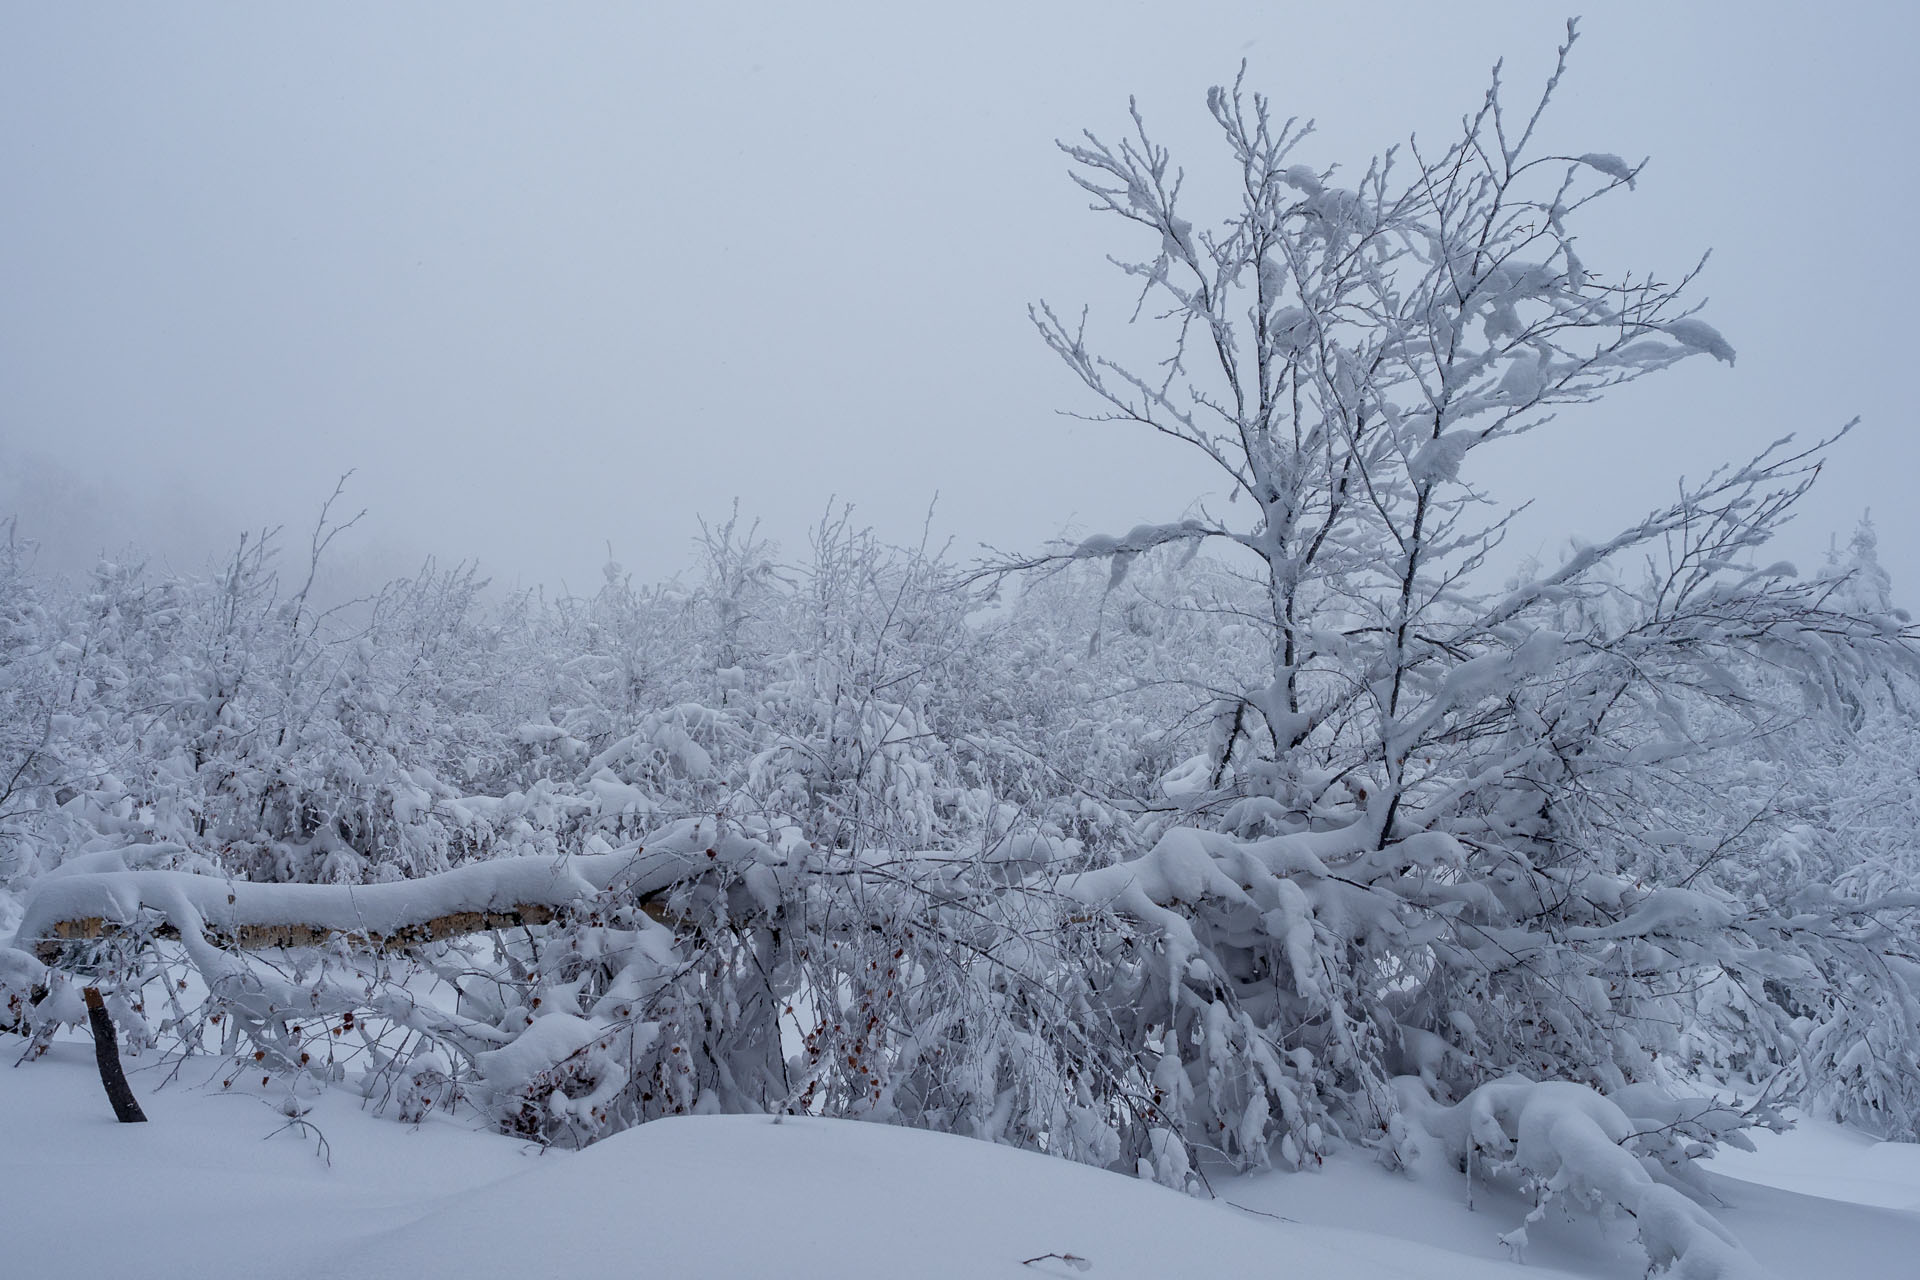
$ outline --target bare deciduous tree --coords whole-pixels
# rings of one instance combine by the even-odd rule
[[[1187,207],[1184,175],[1134,107],[1130,136],[1063,143],[1081,190],[1145,241],[1146,252],[1112,260],[1140,289],[1133,320],[1157,327],[1164,357],[1150,366],[1102,355],[1087,325],[1041,303],[1032,314],[1042,336],[1097,400],[1089,419],[1148,429],[1206,456],[1252,515],[1236,523],[1210,513],[991,566],[994,573],[1105,559],[1117,586],[1135,558],[1170,544],[1219,544],[1259,565],[1267,680],[1227,696],[1202,787],[1181,792],[1201,829],[1171,832],[1138,863],[1091,873],[1084,886],[1152,923],[1175,955],[1163,995],[1170,1042],[1197,1043],[1186,1074],[1203,1094],[1221,1003],[1251,1014],[1243,1031],[1309,1051],[1282,1062],[1349,1121],[1387,1123],[1387,1074],[1415,1070],[1459,1089],[1502,1069],[1571,1076],[1611,1089],[1658,1074],[1657,1055],[1681,1046],[1687,1000],[1716,980],[1760,988],[1764,927],[1743,919],[1715,873],[1756,850],[1775,810],[1715,811],[1706,856],[1675,860],[1656,808],[1667,780],[1717,777],[1807,710],[1774,674],[1791,668],[1809,703],[1837,710],[1864,679],[1910,659],[1905,624],[1847,598],[1838,581],[1759,558],[1841,432],[1808,448],[1777,440],[1750,461],[1715,472],[1612,538],[1493,585],[1488,564],[1510,520],[1473,481],[1478,450],[1553,425],[1558,412],[1699,354],[1733,364],[1734,350],[1689,299],[1697,268],[1674,280],[1584,262],[1577,232],[1590,205],[1631,189],[1641,168],[1609,153],[1547,153],[1540,130],[1577,34],[1572,24],[1552,74],[1524,111],[1508,105],[1497,66],[1487,96],[1446,145],[1410,141],[1348,178],[1297,159],[1311,131],[1236,84],[1208,95],[1238,201],[1210,224]],[[1778,1038],[1760,1056],[1793,1054]]]

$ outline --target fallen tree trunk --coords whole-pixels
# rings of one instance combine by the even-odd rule
[[[671,922],[664,899],[676,884],[724,864],[762,875],[774,859],[764,843],[707,831],[655,847],[559,858],[521,857],[474,863],[422,878],[364,885],[254,883],[172,870],[118,869],[49,877],[35,885],[12,945],[52,964],[67,943],[143,930],[153,936],[178,937],[184,927],[218,947],[243,950],[325,945],[338,936],[354,946],[393,950],[482,931],[547,923],[563,910],[614,888],[656,919]]]
[[[525,902],[504,910],[458,911],[401,926],[394,933],[346,930],[304,923],[242,924],[232,931],[212,930],[205,935],[211,942],[226,949],[249,950],[323,945],[336,935],[377,950],[395,950],[438,940],[497,929],[549,923],[558,912],[555,906]],[[52,922],[52,934],[35,941],[35,951],[44,963],[53,964],[65,943],[109,937],[126,929],[129,923],[94,916]],[[170,922],[162,922],[150,930],[151,937],[178,938],[179,930]],[[641,907],[656,918],[664,917],[664,907],[648,901]]]

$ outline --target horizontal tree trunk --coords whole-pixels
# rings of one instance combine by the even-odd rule
[[[231,932],[210,932],[207,940],[227,949],[250,950],[323,945],[337,935],[352,945],[390,951],[479,932],[550,923],[558,912],[553,906],[529,903],[502,910],[459,911],[418,921],[386,934],[348,931],[307,924],[243,924]],[[43,964],[55,964],[65,943],[108,937],[124,930],[124,925],[98,917],[53,922],[50,937],[40,941],[35,949]],[[644,900],[640,905],[645,914],[662,923],[674,923],[671,914],[660,900]],[[180,935],[172,924],[163,922],[152,928],[153,937],[176,938]]]

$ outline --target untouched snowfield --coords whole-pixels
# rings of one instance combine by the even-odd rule
[[[1315,1174],[1214,1179],[1215,1201],[1185,1197],[1140,1181],[964,1139],[847,1122],[710,1116],[658,1122],[578,1153],[550,1152],[469,1127],[465,1116],[434,1117],[416,1128],[363,1112],[344,1091],[305,1100],[332,1162],[320,1157],[313,1134],[282,1130],[284,1091],[226,1091],[196,1063],[165,1088],[153,1067],[131,1073],[151,1123],[125,1127],[113,1123],[85,1041],[61,1041],[44,1060],[14,1068],[20,1041],[0,1034],[0,1249],[9,1275],[136,1274],[146,1277],[497,1277],[631,1275],[828,1278],[1081,1276],[1115,1280],[1279,1274],[1352,1280],[1641,1277],[1646,1267],[1626,1224],[1549,1218],[1534,1228],[1526,1266],[1512,1263],[1494,1237],[1516,1224],[1528,1207],[1508,1191],[1476,1185],[1472,1210],[1460,1174],[1431,1162],[1409,1179],[1348,1155]],[[1813,1125],[1717,1162],[1715,1212],[1777,1276],[1904,1277],[1920,1256],[1920,1146],[1878,1143],[1833,1126]]]

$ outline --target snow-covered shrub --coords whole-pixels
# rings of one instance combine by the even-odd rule
[[[1137,1101],[1148,1081],[1101,1027],[1110,993],[1084,905],[1051,887],[1051,863],[1072,851],[1043,843],[1023,845],[1020,861],[827,848],[789,836],[783,848],[701,819],[651,834],[642,847],[681,860],[687,874],[639,899],[617,880],[535,941],[502,940],[492,956],[465,954],[458,965],[462,1015],[492,1022],[504,1043],[472,1054],[463,1090],[492,1108],[505,1127],[545,1141],[583,1142],[658,1116],[706,1111],[801,1112],[903,1123],[1024,1145],[1105,1165],[1149,1156],[1164,1119]]]
[[[1609,154],[1542,155],[1535,128],[1566,63],[1523,117],[1510,114],[1496,84],[1450,145],[1406,149],[1353,171],[1349,187],[1297,158],[1307,131],[1275,120],[1262,97],[1216,88],[1207,103],[1231,156],[1233,204],[1209,226],[1188,211],[1181,175],[1135,111],[1127,138],[1063,143],[1081,190],[1140,237],[1141,255],[1122,263],[1166,337],[1163,365],[1140,370],[1097,351],[1086,323],[1037,306],[1040,335],[1092,394],[1098,420],[1138,423],[1201,451],[1248,515],[1237,522],[1205,516],[1088,538],[1001,571],[1099,564],[1119,588],[1147,556],[1214,546],[1252,579],[1230,612],[1251,668],[1197,681],[1190,707],[1207,730],[1201,749],[1162,779],[1158,840],[1148,852],[1082,877],[1085,892],[1138,924],[1168,959],[1158,996],[1184,1038],[1226,1046],[1184,1064],[1195,1098],[1230,1077],[1278,1079],[1350,1136],[1391,1132],[1391,1075],[1414,1071],[1453,1098],[1516,1069],[1614,1090],[1735,1058],[1763,1077],[1793,1063],[1858,1096],[1888,1089],[1903,1057],[1876,1042],[1887,1072],[1819,1065],[1791,1036],[1796,1004],[1875,1011],[1888,1041],[1920,1043],[1897,972],[1913,926],[1857,899],[1801,914],[1753,884],[1780,816],[1751,763],[1800,726],[1856,719],[1866,689],[1914,660],[1906,621],[1831,573],[1803,577],[1765,554],[1831,440],[1803,450],[1783,441],[1708,477],[1614,536],[1498,584],[1484,570],[1505,526],[1473,483],[1481,453],[1548,425],[1560,410],[1702,353],[1731,364],[1733,349],[1688,304],[1689,278],[1590,272],[1575,246],[1586,205],[1626,192],[1637,171]],[[1279,1086],[1264,1130],[1218,1106],[1197,1106],[1186,1136],[1249,1160],[1284,1133]],[[1871,943],[1850,910],[1889,930]]]

